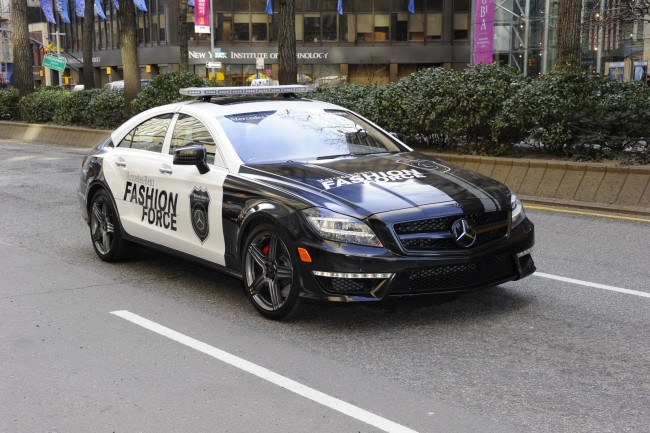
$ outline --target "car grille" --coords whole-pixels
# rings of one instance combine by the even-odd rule
[[[468,290],[508,279],[517,275],[516,265],[513,258],[509,255],[504,255],[469,263],[436,266],[423,268],[407,269],[400,274],[392,287],[390,295],[398,295]]]
[[[465,218],[477,232],[477,238],[474,246],[482,245],[507,236],[508,232],[508,211],[497,211],[475,214],[457,215],[397,223],[392,226],[403,248],[407,251],[412,252],[442,249],[450,249],[459,248],[451,232],[451,226],[458,219]]]

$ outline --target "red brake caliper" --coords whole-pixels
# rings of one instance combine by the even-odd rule
[[[269,250],[269,246],[268,244],[266,245],[262,248],[262,252],[265,256],[268,255]]]

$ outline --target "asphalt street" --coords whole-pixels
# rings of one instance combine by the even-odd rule
[[[527,212],[536,225],[537,242],[534,254],[539,274],[447,302],[405,302],[379,306],[311,306],[292,322],[273,322],[262,318],[247,301],[237,280],[144,248],[133,247],[127,261],[115,264],[102,263],[93,251],[87,227],[81,219],[76,191],[83,150],[0,141],[0,406],[0,432],[415,432],[650,432],[650,220],[619,219],[532,209]]]

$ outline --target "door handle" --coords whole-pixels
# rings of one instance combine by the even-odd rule
[[[165,174],[172,174],[173,172],[174,171],[170,168],[166,167],[160,167],[159,169],[160,173]]]
[[[126,161],[122,160],[119,160],[114,163],[119,167],[126,167]]]

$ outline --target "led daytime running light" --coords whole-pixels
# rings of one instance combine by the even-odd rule
[[[348,273],[332,272],[316,271],[312,271],[315,276],[334,278],[359,279],[386,279],[390,278],[395,274],[391,273]]]

